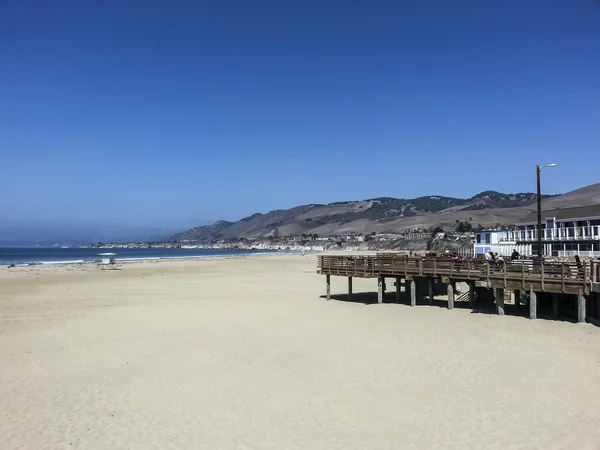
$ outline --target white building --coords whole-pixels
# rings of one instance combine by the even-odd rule
[[[543,255],[566,257],[577,255],[584,257],[600,257],[600,204],[590,206],[542,211],[542,233]],[[537,212],[533,212],[521,223],[517,223],[514,231],[500,231],[494,230],[477,233],[475,248],[476,254],[484,253],[486,246],[492,251],[504,256],[509,256],[515,248],[521,255],[528,256],[537,255]],[[487,233],[491,233],[489,239]]]
[[[505,249],[500,245],[499,240],[500,235],[505,232],[499,230],[488,230],[476,233],[476,239],[474,245],[474,255],[482,255],[489,251],[505,256],[509,256],[513,249],[511,248],[509,254],[505,254],[506,249]]]

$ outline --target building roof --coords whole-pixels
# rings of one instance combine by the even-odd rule
[[[545,220],[545,218],[554,217],[558,220],[579,219],[584,219],[600,217],[600,205],[591,205],[589,206],[567,208],[559,208],[551,210],[542,210],[542,220]],[[520,224],[531,223],[537,223],[537,212],[534,211],[527,216]]]

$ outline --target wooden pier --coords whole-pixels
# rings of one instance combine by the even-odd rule
[[[348,277],[348,293],[352,297],[352,278],[378,278],[378,302],[383,303],[386,277],[396,279],[396,297],[399,301],[402,285],[405,295],[409,297],[411,307],[417,304],[417,297],[426,292],[430,302],[434,294],[434,286],[445,285],[449,310],[454,307],[457,282],[464,282],[468,284],[470,305],[474,306],[476,299],[484,297],[485,293],[491,293],[498,314],[504,315],[505,292],[513,292],[515,305],[519,305],[521,291],[527,293],[529,308],[529,317],[533,319],[537,317],[537,295],[549,293],[553,294],[553,312],[556,317],[569,296],[575,298],[575,308],[565,308],[571,311],[579,323],[585,321],[590,310],[592,322],[599,318],[598,292],[600,291],[600,262],[567,262],[559,261],[539,262],[528,260],[509,261],[499,264],[482,260],[470,260],[458,262],[446,257],[410,257],[400,254],[388,254],[382,253],[375,256],[360,256],[324,255],[318,257],[318,273],[326,275],[327,299],[330,299],[330,279],[331,275]],[[592,302],[586,304],[591,297]]]

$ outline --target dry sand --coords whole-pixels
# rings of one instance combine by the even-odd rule
[[[170,262],[125,265],[120,271],[98,271],[94,266],[0,269],[0,449],[322,449],[600,449],[600,329],[587,325],[480,314],[427,306],[373,305],[323,300],[324,278],[315,274],[315,256],[269,256],[238,259]],[[375,290],[374,280],[355,280],[354,292]],[[333,277],[333,292],[345,292],[345,279]]]

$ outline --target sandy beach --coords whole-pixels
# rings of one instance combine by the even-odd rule
[[[600,330],[592,325],[472,313],[468,310],[391,304],[369,305],[322,299],[325,278],[315,274],[316,256],[280,255],[239,258],[128,264],[116,271],[100,270],[95,266],[0,268],[0,449],[314,449],[600,449]],[[375,280],[355,280],[354,292],[374,291]],[[346,293],[345,279],[332,277],[332,293]]]

